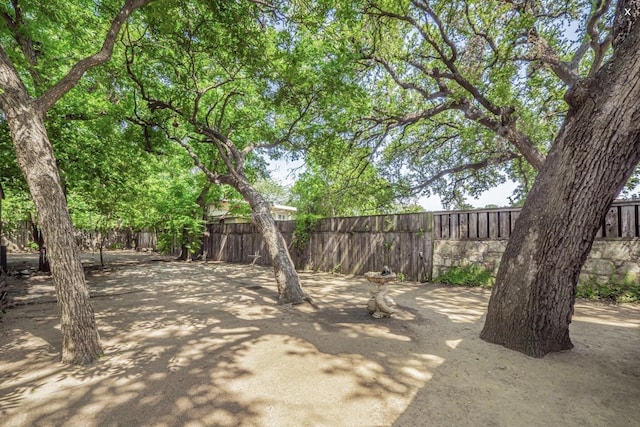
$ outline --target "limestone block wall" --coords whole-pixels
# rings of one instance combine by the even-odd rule
[[[604,282],[616,272],[619,278],[623,278],[627,275],[636,280],[640,280],[640,240],[596,240],[593,245],[589,256],[581,273],[581,279],[586,279],[594,276],[600,282]]]
[[[474,264],[479,264],[496,275],[501,257],[506,247],[507,240],[435,240],[433,254],[432,275],[434,278],[447,271],[450,267],[473,263]]]
[[[636,280],[640,280],[640,240],[596,240],[581,273],[581,281],[594,277],[600,282],[605,282],[615,273],[620,279],[628,275]],[[496,275],[501,257],[506,247],[507,240],[435,240],[433,254],[433,278],[446,271],[452,266],[468,263],[478,263]]]

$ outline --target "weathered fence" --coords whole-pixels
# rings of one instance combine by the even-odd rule
[[[505,208],[468,211],[442,212],[434,212],[434,247],[432,263],[433,276],[437,276],[453,266],[469,263],[474,263],[496,273],[511,232],[520,212],[520,208]],[[595,278],[603,283],[615,277],[619,278],[632,277],[640,278],[640,224],[639,217],[640,205],[640,201],[617,201],[612,204],[598,231],[591,251],[581,273],[583,279]]]
[[[434,213],[434,239],[443,240],[488,239],[508,239],[514,226],[520,211],[519,207],[511,209],[462,211],[450,212],[438,212]]]
[[[503,208],[460,211],[322,219],[304,232],[305,236],[294,239],[295,221],[276,222],[286,241],[297,268],[360,275],[367,271],[379,271],[386,265],[409,280],[421,281],[436,276],[452,266],[470,262],[481,264],[495,272],[520,212],[520,208]],[[629,274],[640,276],[640,201],[618,201],[613,203],[602,223],[583,273],[603,280],[615,273],[622,277]],[[254,262],[265,266],[271,263],[265,243],[253,224],[209,224],[203,239],[203,249],[211,260],[244,263]],[[157,249],[157,236],[156,232],[113,232],[107,240],[106,248],[126,247]],[[12,236],[19,247],[27,246],[32,239],[30,223]],[[81,232],[76,235],[83,249],[92,249],[96,239],[95,233]]]
[[[5,229],[3,231],[3,240],[2,244],[6,245],[11,251],[22,250],[25,248],[29,248],[31,242],[35,240],[33,236],[33,229],[31,221],[23,221],[14,229],[9,230]]]
[[[104,249],[144,249],[155,250],[157,247],[157,232],[153,231],[144,231],[136,232],[128,230],[113,230],[106,233],[106,235],[100,232],[83,230],[76,230],[75,233],[76,242],[81,249],[85,251],[93,251],[98,250],[102,241]],[[36,249],[33,223],[27,220],[20,223],[18,227],[10,230],[5,230],[3,237],[4,242],[12,252]]]
[[[380,271],[385,264],[394,271],[402,273],[407,280],[426,280],[430,278],[433,245],[432,236],[432,215],[428,213],[337,218],[329,218],[318,221],[305,235],[305,245],[295,244],[293,237],[296,226],[295,221],[276,222],[289,246],[291,255],[297,267],[302,269],[337,272],[360,275],[367,271]],[[270,261],[265,243],[253,224],[209,225],[209,234],[206,244],[209,259],[220,261],[249,263],[254,261],[261,265],[269,265]]]
[[[303,251],[293,241],[295,221],[279,222],[278,226],[288,243],[293,260],[298,268],[354,274],[380,270],[386,264],[394,271],[402,274],[409,280],[424,280],[436,276],[452,266],[473,262],[495,272],[520,212],[520,208],[502,208],[413,214],[323,219],[309,231]],[[604,281],[614,273],[622,277],[629,274],[640,275],[640,240],[639,219],[640,201],[614,202],[602,223],[591,253],[583,271],[585,276],[594,276]],[[243,263],[255,262],[261,265],[270,265],[270,260],[261,236],[252,224],[209,225],[209,236],[204,240],[209,259]]]
[[[509,238],[520,213],[520,208],[503,208],[501,209],[485,209],[465,211],[457,211],[437,212],[433,213],[434,227],[434,240],[497,240]],[[631,239],[640,237],[639,216],[640,205],[640,201],[617,201],[612,204],[607,215],[603,221],[595,239]]]

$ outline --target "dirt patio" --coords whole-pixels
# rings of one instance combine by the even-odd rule
[[[302,285],[319,306],[276,306],[273,272],[263,267],[199,262],[170,262],[165,256],[129,253],[107,253],[107,270],[89,268],[87,274],[105,355],[92,367],[69,367],[59,363],[61,340],[52,284],[47,276],[33,276],[19,282],[13,291],[17,305],[6,313],[0,325],[0,426],[491,426],[640,426],[640,305],[612,305],[578,302],[571,331],[575,349],[538,360],[479,340],[489,295],[485,290],[399,282],[392,292],[400,310],[390,319],[373,319],[365,308],[371,286],[364,278],[325,274],[301,273]],[[96,263],[97,255],[87,254],[86,264]]]

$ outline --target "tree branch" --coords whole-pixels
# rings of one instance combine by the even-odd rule
[[[506,140],[514,146],[532,166],[534,169],[539,170],[541,169],[545,159],[544,155],[538,150],[528,136],[521,132],[513,121],[503,121],[501,122],[486,116],[480,111],[472,106],[467,102],[463,102],[457,108],[469,119],[481,124],[494,132]]]
[[[296,127],[302,119],[306,116],[308,112],[311,108],[316,98],[316,94],[312,94],[306,103],[299,112],[299,115],[291,123],[287,130],[286,135],[270,143],[259,143],[251,144],[245,147],[242,151],[243,156],[245,156],[255,149],[267,149],[274,148],[290,140],[292,134]]]
[[[405,22],[418,32],[426,44],[433,49],[434,60],[442,62],[445,68],[445,73],[435,67],[429,69],[418,61],[407,61],[408,64],[419,70],[422,74],[436,80],[440,91],[431,93],[413,83],[404,81],[395,71],[392,65],[384,59],[372,56],[401,88],[418,91],[427,100],[432,100],[442,96],[450,97],[454,95],[443,81],[454,83],[470,95],[471,99],[462,98],[458,95],[449,105],[445,103],[435,107],[432,113],[436,114],[447,109],[455,108],[463,112],[465,117],[486,127],[511,143],[537,171],[544,162],[544,157],[530,139],[518,129],[516,123],[517,119],[513,116],[514,108],[510,106],[498,106],[482,93],[481,88],[466,79],[456,63],[457,54],[456,45],[449,37],[443,23],[428,3],[417,0],[412,0],[411,4],[428,16],[428,20],[434,22],[439,31],[440,37],[432,37],[425,25],[406,13],[402,14],[384,10],[377,6],[371,6],[368,13],[373,16]],[[559,70],[566,72],[565,78],[571,81],[576,78],[568,72],[568,66],[557,59],[555,62]],[[422,117],[407,115],[399,120],[405,120],[407,124],[422,119]],[[474,107],[476,103],[483,107],[487,114]],[[477,30],[473,28],[475,34],[482,36]],[[451,55],[446,54],[447,47],[451,51]],[[491,46],[493,40],[486,40]],[[489,113],[496,117],[490,117]],[[388,125],[385,134],[389,130]],[[470,20],[469,16],[465,17]]]
[[[520,157],[520,154],[509,151],[496,158],[488,158],[478,162],[459,165],[454,167],[442,170],[437,173],[420,184],[411,188],[412,192],[417,193],[422,191],[431,186],[435,182],[445,176],[466,171],[477,171],[493,165],[501,164]]]
[[[395,82],[402,88],[406,90],[412,90],[418,92],[425,100],[432,99],[432,95],[427,91],[423,88],[411,82],[407,82],[401,79],[389,63],[389,62],[380,57],[373,55],[368,55],[363,58],[371,60],[377,63],[383,66],[383,67]]]
[[[451,56],[447,58],[442,54],[443,59],[447,59],[448,62],[454,63],[458,57],[458,53],[457,48],[454,42],[449,38],[445,27],[439,17],[427,3],[413,0],[412,4],[424,12],[435,22],[437,26],[443,41],[447,45],[451,52]]]
[[[192,159],[194,163],[194,165],[203,171],[209,180],[211,182],[215,184],[227,184],[231,185],[231,181],[230,177],[213,172],[206,167],[197,154],[193,150],[188,143],[181,139],[171,135],[167,135],[169,139],[170,139],[176,142],[186,150],[188,154]]]
[[[15,12],[15,18],[12,18],[8,13],[4,12],[0,14],[11,32],[16,42],[19,46],[29,65],[29,73],[35,85],[38,86],[42,83],[41,77],[36,70],[38,63],[38,55],[32,39],[25,35],[29,33],[23,30],[24,21],[23,18],[22,10],[18,3],[18,0],[11,0],[12,5]]]
[[[70,71],[59,81],[42,95],[37,101],[39,107],[42,112],[46,112],[63,96],[76,85],[85,72],[94,67],[102,64],[106,62],[110,59],[119,32],[121,28],[133,11],[147,4],[153,0],[126,0],[125,4],[120,10],[118,14],[112,22],[100,51],[74,64]]]
[[[426,120],[432,118],[441,113],[448,110],[458,109],[462,106],[461,102],[450,101],[452,102],[443,103],[422,111],[415,113],[409,113],[402,116],[390,116],[383,119],[372,117],[365,118],[365,120],[373,122],[378,124],[382,124],[386,122],[386,126],[388,130],[413,124],[422,120]]]
[[[599,8],[594,10],[588,22],[587,21],[586,31],[589,37],[589,44],[594,53],[594,58],[588,75],[591,76],[600,68],[606,55],[607,50],[610,48],[613,41],[613,34],[610,32],[601,43],[600,39],[600,35],[597,30],[598,23],[602,17],[610,8],[612,2],[611,0],[607,0],[598,7],[600,0],[594,5]]]
[[[548,66],[554,73],[559,78],[569,87],[574,86],[580,78],[575,69],[572,69],[570,64],[561,60],[555,50],[551,48],[545,39],[540,37],[534,26],[528,33],[528,41],[534,48],[535,52],[533,57],[528,60],[539,60]]]

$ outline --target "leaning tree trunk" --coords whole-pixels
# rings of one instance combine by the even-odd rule
[[[310,298],[302,289],[299,278],[285,240],[277,226],[271,214],[271,208],[268,202],[247,182],[242,182],[236,187],[249,203],[252,208],[252,219],[264,239],[273,267],[278,289],[278,304],[301,304],[305,302],[311,302]]]
[[[591,249],[596,233],[610,205],[629,178],[640,159],[640,57],[640,25],[636,25],[610,61],[593,77],[580,83],[566,97],[570,107],[565,123],[548,156],[524,205],[501,262],[481,338],[535,357],[541,357],[548,353],[573,348],[569,333],[579,273]]]
[[[102,352],[93,309],[91,304],[77,245],[74,236],[71,219],[67,208],[52,148],[44,126],[44,115],[38,111],[29,100],[23,99],[18,102],[5,99],[2,106],[10,128],[19,165],[26,179],[36,210],[39,224],[44,238],[61,316],[62,348],[62,361],[66,363],[86,364],[94,362]]]
[[[18,162],[28,184],[44,237],[61,314],[62,344],[62,362],[91,363],[102,353],[94,315],[74,234],[51,144],[46,133],[44,122],[46,113],[59,99],[76,85],[86,71],[109,60],[122,25],[126,22],[133,11],[147,4],[151,0],[126,0],[111,23],[101,48],[98,52],[75,63],[64,76],[37,99],[32,99],[11,60],[0,43],[0,107],[9,125]],[[28,36],[13,35],[18,38],[31,42]]]
[[[206,130],[204,134],[210,134],[213,141],[217,141],[218,151],[226,163],[230,173],[225,175],[219,175],[208,170],[193,150],[185,142],[177,141],[187,151],[194,162],[207,176],[211,183],[217,184],[222,183],[233,187],[242,195],[252,208],[252,219],[262,236],[267,247],[272,263],[278,290],[278,304],[301,304],[305,302],[313,303],[311,298],[305,294],[301,287],[299,278],[285,241],[276,225],[271,213],[271,207],[258,191],[254,189],[242,171],[243,155],[233,145],[229,146],[229,142],[220,140],[215,132]],[[232,151],[234,159],[240,166],[234,163],[231,158]],[[158,101],[152,101],[156,104],[163,104]],[[220,144],[224,144],[225,148]]]

